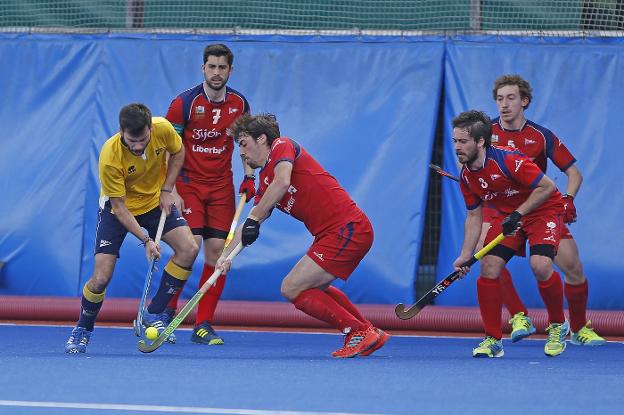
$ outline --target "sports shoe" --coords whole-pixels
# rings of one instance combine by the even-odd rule
[[[527,337],[536,332],[536,329],[532,323],[531,319],[523,312],[519,312],[514,315],[509,321],[512,329],[511,334],[511,339],[514,343],[519,341]]]
[[[341,349],[332,352],[332,357],[337,358],[351,358],[373,347],[380,339],[380,334],[375,327],[371,326],[365,330],[354,332],[350,331],[346,333],[344,345]]]
[[[175,314],[176,310],[172,308],[168,307],[167,307],[164,312],[163,318],[164,317],[163,323],[165,324],[165,328],[169,325],[175,316]],[[167,339],[166,342],[171,344],[175,344],[176,342],[176,337],[174,333],[171,333]]]
[[[199,344],[212,345],[223,345],[224,343],[223,339],[219,336],[216,333],[207,320],[198,325],[194,329],[191,337],[191,341]]]
[[[545,329],[548,333],[548,337],[544,349],[545,354],[552,357],[556,356],[560,354],[565,350],[566,346],[565,338],[569,331],[569,324],[567,320],[562,323],[552,323]]]
[[[89,342],[92,332],[82,327],[75,327],[72,331],[70,336],[66,343],[65,348],[65,353],[69,353],[73,354],[78,353],[86,353],[86,348]]]
[[[157,329],[159,335],[164,331],[168,324],[166,323],[168,316],[166,312],[156,313],[150,313],[146,310],[144,313],[143,321],[143,325],[147,328],[148,327],[153,327]]]
[[[491,336],[486,336],[484,340],[480,343],[478,347],[473,349],[473,357],[483,357],[496,358],[503,357],[504,355],[502,340],[499,340]]]
[[[597,334],[594,329],[590,327],[592,321],[587,321],[586,325],[582,327],[577,333],[571,332],[571,343],[575,345],[588,346],[600,346],[606,344],[606,340]]]
[[[374,352],[382,347],[386,343],[390,336],[389,334],[382,330],[378,328],[376,330],[380,337],[378,341],[375,343],[368,349],[360,353],[361,356],[368,356]]]

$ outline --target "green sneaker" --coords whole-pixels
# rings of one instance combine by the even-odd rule
[[[523,312],[519,312],[514,315],[509,321],[512,329],[511,334],[511,339],[514,343],[519,341],[535,333],[536,329],[532,323],[531,319]]]
[[[565,350],[566,346],[565,338],[569,331],[569,324],[567,320],[562,323],[552,323],[545,329],[548,333],[548,338],[544,348],[545,355],[553,357],[561,354]]]
[[[587,346],[600,346],[606,344],[606,340],[597,334],[594,329],[590,327],[592,321],[587,321],[586,325],[577,332],[571,332],[571,343],[576,345]]]
[[[473,357],[485,357],[494,358],[503,357],[504,353],[502,341],[488,335],[479,345],[477,348],[473,349]]]

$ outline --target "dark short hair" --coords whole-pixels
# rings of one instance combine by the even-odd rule
[[[145,127],[151,128],[152,124],[152,116],[151,112],[147,106],[141,103],[133,103],[127,105],[122,108],[119,114],[119,122],[121,130],[127,132],[131,135],[135,136],[141,133]]]
[[[281,136],[280,132],[279,125],[274,114],[261,113],[256,115],[244,114],[239,117],[230,127],[230,132],[237,143],[240,135],[244,133],[247,134],[256,140],[263,134],[265,134],[267,138],[267,143],[271,146],[274,140]]]
[[[500,77],[495,80],[493,90],[493,97],[496,102],[497,97],[497,93],[500,88],[504,86],[511,85],[517,85],[519,89],[520,97],[523,98],[528,98],[528,102],[526,106],[522,107],[526,110],[529,106],[532,100],[532,89],[528,81],[527,81],[517,74],[508,74]]]
[[[229,66],[232,66],[234,58],[234,54],[226,45],[222,44],[210,44],[204,49],[203,58],[204,65],[207,61],[209,56],[214,56],[218,57],[225,56],[227,60]]]
[[[463,112],[452,120],[452,124],[453,128],[463,129],[467,130],[471,138],[472,138],[477,142],[482,137],[485,141],[485,147],[491,146],[492,127],[490,119],[483,111],[471,110],[469,111]]]

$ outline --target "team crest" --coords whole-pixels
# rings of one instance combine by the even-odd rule
[[[129,165],[128,172],[129,175],[135,173],[136,171],[136,169],[134,165],[130,166]]]

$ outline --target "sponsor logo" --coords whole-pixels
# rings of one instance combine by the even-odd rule
[[[203,106],[198,106],[196,107],[195,108],[195,113],[198,114],[205,114],[205,107]]]
[[[487,201],[488,201],[492,200],[498,196],[498,193],[496,192],[492,192],[488,191],[483,195],[482,200]]]
[[[188,208],[183,209],[183,214],[188,215],[192,214],[192,210],[190,207]]]
[[[499,139],[498,135],[494,134],[493,134],[491,138],[491,142],[494,144],[498,143]]]
[[[286,141],[281,139],[277,138],[279,139],[274,140],[272,147],[273,148],[277,147],[278,145],[286,143],[284,142]]]
[[[489,176],[492,178],[490,179],[494,181],[495,180],[501,177],[501,176],[497,174],[493,174]]]
[[[220,154],[224,152],[227,148],[227,145],[224,145],[224,146],[220,148],[212,147],[204,147],[197,145],[193,145],[192,147],[192,151],[198,153],[216,154]]]
[[[238,109],[236,108],[229,108],[228,110],[228,114],[232,114],[238,112]]]
[[[159,148],[155,150],[156,156],[159,156],[164,150],[164,148]]]
[[[519,168],[520,168],[524,161],[523,159],[521,160],[515,160],[515,162],[516,166],[514,171],[517,172],[518,172]]]
[[[443,292],[451,283],[451,281],[449,281],[443,280],[431,290],[433,292],[437,294],[439,294]]]
[[[526,138],[525,139],[525,145],[537,144],[536,143],[536,141]]]
[[[112,242],[105,240],[101,240],[99,246],[100,248],[103,247],[107,246],[112,245]]]
[[[556,241],[554,235],[551,235],[542,239],[545,241],[550,241],[554,242]]]
[[[298,191],[297,190],[294,186],[290,185],[287,191],[290,194],[294,194]]]
[[[313,251],[313,254],[317,257],[322,261],[324,261],[323,254],[324,253],[318,253],[315,251]]]
[[[295,203],[295,198],[291,196],[287,202],[286,206],[282,209],[286,212],[290,214],[291,211]]]
[[[553,222],[551,221],[546,224],[546,225],[549,229],[553,229],[556,228],[556,224]]]
[[[132,166],[129,166],[128,171],[128,173],[129,175],[134,173],[136,172],[136,168],[133,164]]]
[[[204,129],[193,129],[193,131],[192,138],[196,140],[202,141],[202,142],[208,139],[214,139],[219,137],[223,134],[222,133],[214,128],[210,129],[212,130]]]
[[[519,194],[519,191],[515,189],[508,188],[506,189],[505,189],[504,193],[506,197],[511,197],[517,194]]]
[[[264,178],[264,181],[263,181],[266,186],[267,186],[271,183],[269,183],[269,179],[268,176]]]

